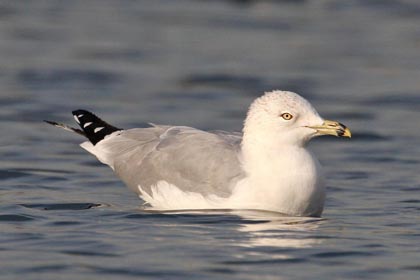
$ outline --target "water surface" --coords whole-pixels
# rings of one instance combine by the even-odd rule
[[[14,279],[287,279],[417,279],[420,272],[420,172],[419,126],[420,94],[420,5],[415,1],[136,1],[50,1],[11,1],[0,4],[0,125],[2,133],[0,140],[0,252],[1,279]],[[73,123],[70,111],[80,108],[91,110],[118,127],[135,127],[147,122],[188,125],[204,129],[240,130],[248,104],[264,91],[277,88],[296,91],[308,98],[325,118],[339,120],[351,128],[354,136],[351,140],[323,137],[310,144],[324,166],[328,181],[328,196],[323,219],[287,217],[275,213],[246,211],[146,212],[140,209],[142,202],[115,177],[110,169],[100,164],[78,146],[81,140],[78,136],[44,125],[43,119]]]

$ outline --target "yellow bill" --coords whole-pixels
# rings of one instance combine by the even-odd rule
[[[308,126],[308,127],[316,130],[319,135],[331,135],[339,137],[346,137],[351,138],[351,133],[349,129],[344,125],[336,121],[326,120],[325,120],[322,125],[318,126]]]

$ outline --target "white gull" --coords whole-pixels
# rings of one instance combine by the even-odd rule
[[[149,127],[124,130],[110,125],[84,109],[72,112],[82,130],[53,122],[46,121],[56,126],[79,133],[90,139],[80,146],[97,157],[99,161],[111,167],[119,177],[151,207],[158,210],[215,209],[249,209],[274,211],[295,216],[320,216],[323,210],[325,197],[325,187],[324,176],[318,161],[306,146],[309,140],[316,136],[327,135],[350,137],[350,130],[340,123],[322,119],[307,100],[295,93],[286,91],[271,91],[256,99],[251,105],[244,123],[243,134],[220,131],[204,131],[184,126],[171,126],[150,124]]]

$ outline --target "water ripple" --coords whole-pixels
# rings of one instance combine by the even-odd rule
[[[62,203],[60,204],[21,204],[21,206],[28,208],[42,210],[85,210],[102,206],[102,204],[94,203]]]
[[[0,217],[0,222],[23,222],[32,221],[35,219],[32,217],[27,215],[11,214],[1,214]]]

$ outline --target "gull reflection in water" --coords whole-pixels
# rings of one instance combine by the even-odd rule
[[[238,245],[246,247],[265,247],[265,246],[281,248],[308,248],[321,243],[323,239],[315,238],[313,237],[316,230],[325,219],[321,218],[303,217],[294,217],[283,215],[279,213],[264,211],[237,211],[235,214],[239,215],[245,221],[252,221],[248,223],[244,222],[238,229],[238,231],[248,233],[249,235],[249,239]]]
[[[219,209],[185,210],[171,210],[167,211],[151,210],[142,209],[141,211],[145,213],[152,213],[180,215],[191,215],[194,219],[195,226],[203,222],[208,225],[210,217],[212,224],[216,225],[225,222],[228,217],[238,217],[233,219],[228,219],[228,223],[236,226],[235,230],[244,234],[235,243],[236,246],[255,248],[261,247],[282,248],[309,248],[315,245],[322,243],[324,239],[315,237],[318,227],[327,219],[308,217],[297,217],[287,216],[280,213],[260,210],[241,210]],[[205,221],[202,220],[205,216]]]

